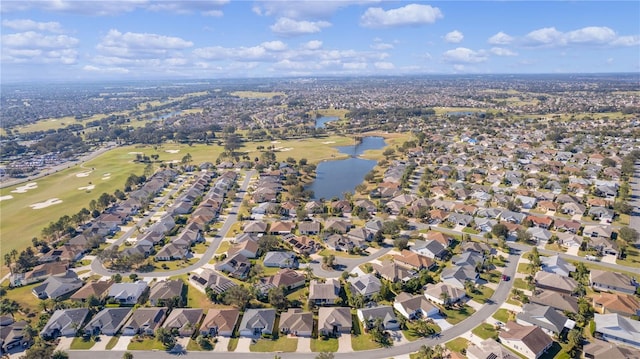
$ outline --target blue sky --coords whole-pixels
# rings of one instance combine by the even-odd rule
[[[583,1],[457,1],[435,2],[413,1],[294,1],[236,1],[232,0],[196,1],[151,1],[147,0],[91,1],[62,0],[4,1],[0,2],[1,18],[1,74],[3,82],[53,80],[99,80],[350,75],[457,74],[615,72],[640,72],[640,1]]]

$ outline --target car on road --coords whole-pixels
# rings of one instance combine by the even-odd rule
[[[502,275],[501,279],[503,280],[501,281],[508,281],[510,280],[510,276],[506,275]]]

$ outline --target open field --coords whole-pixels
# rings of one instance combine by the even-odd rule
[[[242,98],[272,98],[276,96],[286,96],[286,94],[282,92],[268,92],[248,91],[234,91],[236,92],[231,92],[230,95],[235,96]]]
[[[345,120],[345,115],[350,111],[346,109],[318,109],[320,110],[311,111],[309,114],[313,116],[314,114],[318,114],[322,116],[331,117],[337,117],[341,120]]]

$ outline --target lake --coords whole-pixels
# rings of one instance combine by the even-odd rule
[[[338,117],[330,117],[325,116],[317,118],[315,124],[316,122],[315,128],[324,128],[326,123],[329,122],[338,120]]]
[[[385,148],[385,143],[384,138],[380,137],[364,137],[360,143],[350,146],[343,146],[335,147],[342,153],[351,156],[344,160],[326,161],[319,163],[316,170],[316,178],[312,184],[306,188],[313,190],[315,199],[323,198],[328,200],[334,197],[342,198],[345,192],[353,193],[356,186],[362,183],[365,175],[375,167],[377,161],[364,159],[358,157],[366,151]]]

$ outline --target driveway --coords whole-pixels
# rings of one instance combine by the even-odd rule
[[[602,257],[601,262],[608,263],[616,264],[616,256],[614,255],[607,254]]]
[[[307,337],[295,337],[298,339],[298,343],[296,351],[298,353],[311,353],[311,349],[310,346],[311,342],[311,338]]]
[[[476,311],[480,309],[485,304],[482,304],[473,300],[469,300],[465,303],[474,309]]]
[[[116,345],[110,350],[115,351],[126,351],[133,337],[134,336],[121,336]]]
[[[56,350],[59,350],[64,351],[69,350],[74,337],[60,337],[58,345],[56,346]]]
[[[430,316],[429,318],[433,320],[435,324],[436,324],[440,327],[442,331],[444,331],[452,327],[453,327],[453,325],[447,322],[442,316],[438,315],[434,316]]]
[[[339,346],[337,352],[342,353],[346,353],[353,352],[351,341],[351,334],[341,334],[339,338],[338,336],[338,340]]]
[[[578,246],[572,246],[568,248],[566,253],[569,255],[578,256],[578,254],[580,247]]]
[[[250,346],[252,343],[254,339],[252,338],[240,337],[242,338],[239,338],[237,346],[235,352],[243,352],[247,353],[250,352]]]
[[[398,329],[394,330],[389,330],[390,336],[394,344],[394,345],[398,345],[409,342],[405,337],[403,334],[402,330]]]
[[[228,347],[230,339],[229,337],[218,336],[217,338],[216,336],[217,341],[214,347],[213,352],[228,352]]]
[[[112,336],[104,335],[100,335],[99,337],[99,341],[95,343],[93,347],[91,349],[96,351],[105,350],[106,350],[106,346],[110,340],[111,340]]]

